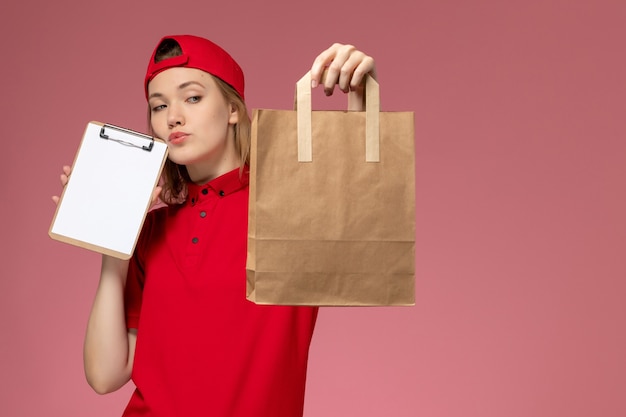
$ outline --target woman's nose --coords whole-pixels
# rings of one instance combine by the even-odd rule
[[[168,125],[172,128],[179,125],[184,125],[185,122],[183,113],[179,106],[175,105],[170,105],[168,111],[169,109],[168,116]]]

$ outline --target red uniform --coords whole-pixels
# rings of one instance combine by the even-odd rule
[[[137,328],[137,341],[132,378],[137,387],[123,416],[193,417],[205,415],[215,417],[294,417],[302,415],[308,354],[318,309],[310,307],[260,306],[245,300],[245,270],[247,235],[248,173],[236,169],[202,186],[190,184],[187,201],[182,205],[159,208],[149,213],[130,265],[126,289],[126,307],[128,328]]]

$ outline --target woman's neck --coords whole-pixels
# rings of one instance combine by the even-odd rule
[[[187,165],[186,168],[189,176],[192,182],[199,185],[205,184],[210,181],[239,167],[239,162],[238,158],[234,156],[225,156],[220,160],[212,162],[201,162],[194,164]]]

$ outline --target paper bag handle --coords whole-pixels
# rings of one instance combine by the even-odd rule
[[[295,106],[297,111],[298,159],[299,162],[312,162],[312,127],[311,116],[312,112],[311,95],[311,73],[309,70],[296,84],[296,101]],[[379,137],[379,117],[380,107],[379,84],[375,79],[368,75],[364,77],[366,133],[365,146],[366,162],[380,162]]]

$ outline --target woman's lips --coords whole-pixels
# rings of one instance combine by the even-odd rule
[[[187,133],[181,132],[173,132],[173,133],[169,135],[168,139],[170,143],[175,145],[181,143],[185,140],[188,135]]]

